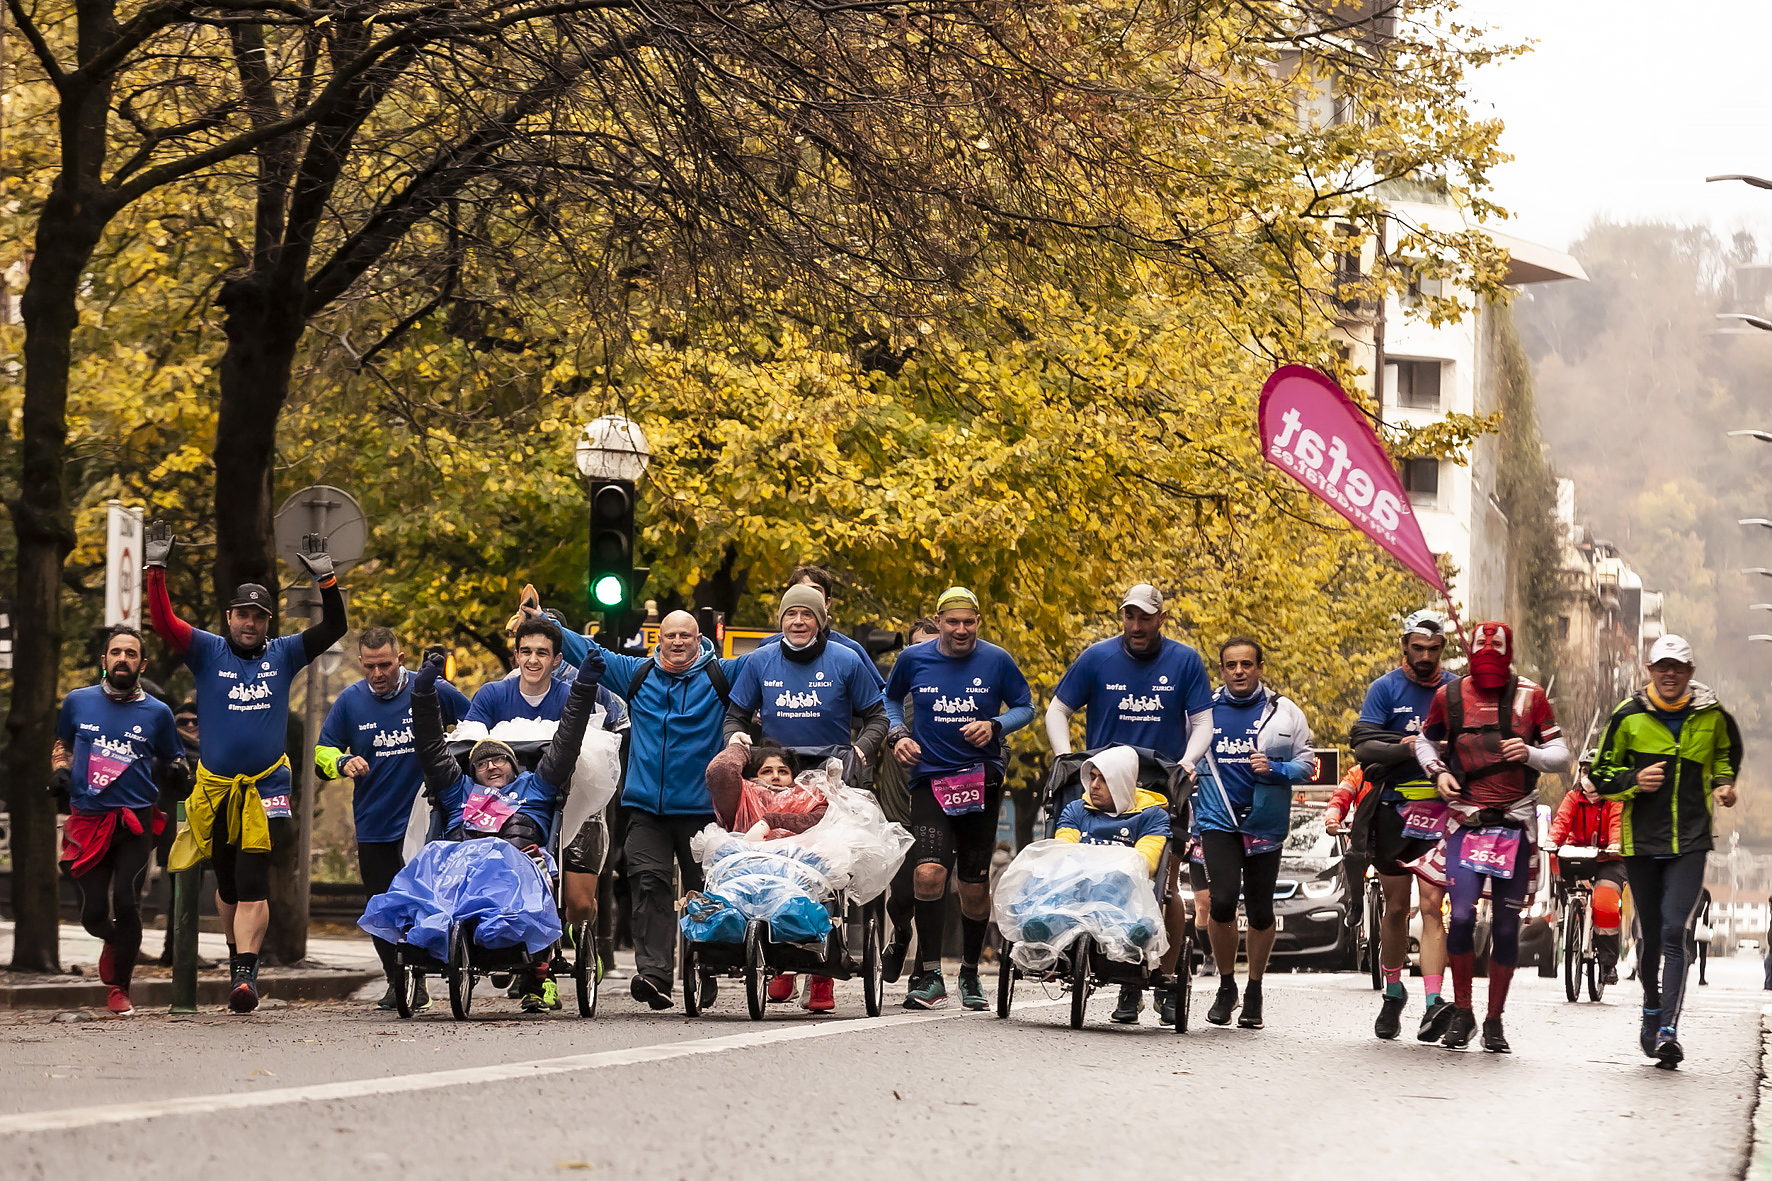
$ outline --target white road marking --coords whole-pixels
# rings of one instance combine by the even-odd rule
[[[477,1084],[525,1080],[561,1074],[634,1065],[969,1016],[976,1020],[996,1019],[958,1009],[937,1013],[908,1013],[872,1019],[830,1021],[813,1024],[777,1025],[730,1035],[548,1059],[250,1092],[226,1093],[25,1113],[0,1118],[0,1136],[72,1129],[139,1121],[167,1116],[192,1115],[411,1092]],[[1017,1011],[1070,1003],[1066,999],[1017,1004]]]

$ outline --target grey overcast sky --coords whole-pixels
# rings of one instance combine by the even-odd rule
[[[1536,40],[1532,53],[1477,72],[1470,83],[1474,112],[1500,117],[1506,124],[1501,146],[1516,158],[1493,173],[1493,196],[1515,216],[1496,228],[1543,245],[1566,248],[1594,217],[1708,222],[1722,234],[1749,227],[1766,243],[1772,236],[1772,193],[1736,183],[1705,184],[1705,175],[1742,172],[1772,178],[1772,90],[1766,83],[1768,48],[1772,46],[1772,0],[1709,0],[1672,4],[1661,0],[1464,0],[1459,18],[1492,27],[1495,41]]]

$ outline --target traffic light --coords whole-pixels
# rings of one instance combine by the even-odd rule
[[[629,609],[644,573],[636,571],[633,565],[635,486],[629,481],[603,480],[593,482],[590,490],[589,583],[593,608],[609,613],[621,613]]]

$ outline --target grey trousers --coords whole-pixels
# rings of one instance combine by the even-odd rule
[[[637,972],[661,985],[667,993],[671,990],[678,933],[676,903],[679,896],[675,871],[680,867],[683,893],[702,889],[703,875],[690,850],[690,838],[715,820],[713,815],[662,816],[630,808],[625,844]]]

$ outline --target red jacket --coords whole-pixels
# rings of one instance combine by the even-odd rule
[[[1570,790],[1563,798],[1549,829],[1550,844],[1554,847],[1569,844],[1594,847],[1602,850],[1619,847],[1622,843],[1623,803],[1614,799],[1589,803],[1579,790]],[[1602,856],[1601,860],[1617,860],[1617,855]]]
[[[1325,816],[1325,827],[1336,827],[1352,814],[1372,788],[1372,784],[1366,782],[1361,767],[1357,764],[1352,766],[1331,794]]]

